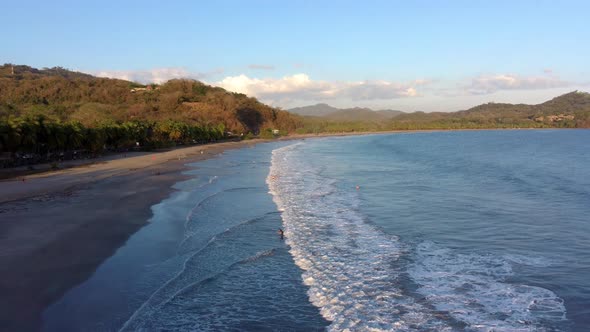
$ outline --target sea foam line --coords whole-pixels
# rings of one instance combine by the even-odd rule
[[[346,192],[338,191],[333,180],[320,176],[314,168],[296,156],[297,149],[301,147],[301,143],[273,150],[271,167],[267,182],[275,202],[282,214],[286,240],[296,264],[303,270],[303,282],[309,287],[308,294],[311,303],[320,309],[322,316],[332,322],[328,330],[371,331],[412,330],[419,327],[437,330],[449,330],[445,323],[437,318],[427,309],[402,293],[398,286],[399,271],[394,267],[404,250],[396,237],[386,235],[364,221],[362,216],[355,210],[359,200],[354,191]]]
[[[449,331],[459,329],[474,331],[542,331],[559,329],[560,321],[566,320],[563,300],[550,290],[534,286],[508,283],[506,279],[513,275],[512,264],[543,266],[543,259],[523,257],[506,257],[481,254],[460,254],[426,241],[413,248],[400,242],[395,236],[388,236],[365,222],[358,210],[358,199],[356,191],[337,188],[335,181],[322,176],[301,151],[302,142],[274,150],[267,183],[282,217],[287,244],[296,263],[303,271],[303,282],[309,287],[308,294],[311,303],[320,309],[322,316],[332,322],[328,329],[334,331],[396,331],[418,330]],[[401,275],[408,276],[418,287],[419,299],[402,291]],[[406,254],[415,261],[408,265],[399,264],[398,258]]]
[[[483,331],[536,331],[555,330],[560,323],[566,319],[566,312],[564,301],[551,291],[541,287],[505,282],[506,279],[514,274],[512,267],[514,263],[533,266],[545,266],[544,259],[521,256],[505,256],[457,253],[450,249],[442,248],[431,242],[424,242],[417,245],[415,262],[408,270],[408,274],[420,285],[419,292],[438,309],[447,312],[454,318],[467,324],[472,330]]]

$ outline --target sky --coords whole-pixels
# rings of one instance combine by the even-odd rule
[[[144,83],[161,83],[173,78],[191,78],[232,91],[246,93],[274,106],[285,108],[325,103],[338,107],[356,106],[407,111],[456,111],[487,102],[539,103],[572,90],[590,91],[590,1],[478,1],[357,1],[257,1],[253,0],[233,1],[52,1],[2,0],[0,26],[0,63],[26,64],[38,68],[59,66],[100,76],[126,79]]]

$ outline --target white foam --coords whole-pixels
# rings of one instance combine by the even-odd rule
[[[549,290],[534,286],[509,283],[505,279],[513,275],[511,262],[541,264],[544,260],[537,258],[530,259],[525,256],[507,256],[503,257],[473,253],[469,254],[461,254],[445,248],[441,248],[430,242],[424,242],[417,246],[415,263],[407,272],[421,287],[417,290],[439,310],[447,312],[454,318],[467,324],[470,329],[480,331],[542,331],[544,326],[551,325],[565,319],[565,309],[563,300]]]
[[[476,254],[460,254],[427,242],[420,244],[414,252],[415,263],[405,266],[398,261],[399,257],[413,252],[395,237],[387,235],[365,222],[358,210],[358,193],[353,187],[349,190],[338,188],[336,181],[321,176],[318,170],[303,157],[302,142],[273,151],[270,173],[267,179],[269,190],[282,216],[286,239],[295,262],[303,271],[303,283],[309,287],[308,296],[312,304],[318,307],[323,317],[332,322],[328,329],[334,331],[395,331],[416,330],[443,331],[457,330],[462,323],[468,331],[534,331],[553,330],[565,316],[564,302],[554,293],[541,287],[511,283],[505,280],[513,275],[512,264],[542,267],[549,263],[542,258],[513,255],[500,256]],[[403,291],[400,277],[407,274],[418,286],[418,291],[424,298],[418,299]]]
[[[297,157],[296,152],[301,143],[281,148],[273,151],[271,169],[267,181],[275,202],[282,213],[286,240],[290,247],[290,252],[298,266],[304,270],[303,281],[309,288],[308,295],[311,302],[320,309],[322,316],[332,322],[328,329],[334,331],[374,331],[411,330],[417,326],[433,330],[449,330],[447,326],[426,308],[416,303],[412,298],[403,295],[397,285],[398,271],[393,267],[403,251],[397,238],[386,235],[364,221],[362,217],[356,210],[358,203],[358,194],[354,188],[347,192],[337,190],[335,181],[321,177],[314,168]]]
[[[512,262],[517,264],[535,267],[549,267],[552,263],[550,260],[544,257],[540,257],[528,256],[516,254],[508,254],[503,257]]]

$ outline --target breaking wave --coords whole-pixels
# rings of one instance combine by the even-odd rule
[[[302,279],[308,290],[308,298],[332,324],[327,328],[332,331],[397,331],[418,330],[451,331],[458,330],[485,331],[538,331],[565,319],[565,308],[562,300],[549,290],[534,286],[510,283],[506,280],[513,274],[512,264],[544,265],[543,259],[529,259],[524,256],[503,257],[481,254],[459,254],[430,242],[424,242],[414,246],[402,242],[398,237],[387,234],[370,224],[359,210],[359,195],[355,188],[348,188],[338,181],[322,176],[321,172],[303,157],[304,144],[296,143],[273,151],[270,172],[266,181],[282,217],[286,241],[296,264],[303,270]]]

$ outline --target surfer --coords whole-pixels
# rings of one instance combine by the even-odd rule
[[[280,234],[280,239],[284,239],[284,234],[283,230],[279,228],[278,231],[279,236]]]

